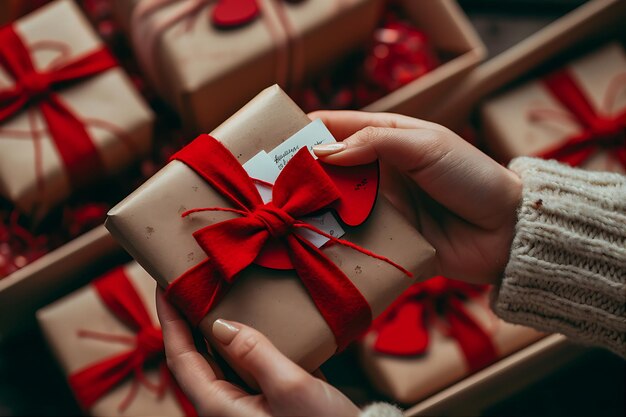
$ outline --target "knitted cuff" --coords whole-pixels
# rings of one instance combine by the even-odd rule
[[[403,412],[399,408],[391,404],[382,402],[377,402],[369,405],[364,408],[359,415],[359,417],[403,417]]]
[[[523,184],[523,195],[510,256],[503,279],[492,300],[494,311],[504,320],[533,327],[543,331],[561,333],[578,342],[606,347],[626,357],[626,177],[619,174],[579,170],[552,161],[523,157],[512,161],[509,167],[521,177]]]

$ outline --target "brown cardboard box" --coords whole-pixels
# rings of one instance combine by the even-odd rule
[[[87,130],[97,149],[107,172],[117,172],[126,167],[140,155],[147,153],[151,145],[153,115],[121,68],[116,67],[84,80],[55,91],[66,106],[87,126]],[[36,129],[42,129],[39,140],[40,156],[35,145],[35,136],[25,138],[16,131],[32,132],[32,127],[29,123],[29,110],[22,111],[0,125],[0,193],[5,196],[24,212],[37,217],[68,196],[72,190],[66,170],[38,109],[33,107],[38,120]],[[69,0],[57,0],[16,21],[13,26],[23,42],[30,47],[30,55],[36,70],[42,71],[50,66],[59,56],[60,50],[54,45],[62,45],[68,48],[67,58],[71,60],[100,48],[102,43],[75,4]],[[0,85],[9,89],[15,82],[6,70],[0,65]],[[43,190],[38,185],[38,179],[43,179]],[[102,128],[105,123],[114,127]]]
[[[285,86],[298,85],[305,79],[336,60],[346,52],[367,40],[376,23],[382,2],[378,0],[309,0],[297,2],[257,0],[261,13],[257,19],[241,27],[226,30],[217,28],[211,23],[211,15],[216,3],[209,2],[193,13],[191,19],[183,19],[163,30],[164,22],[191,6],[191,1],[173,2],[148,17],[139,17],[139,11],[151,0],[116,0],[115,12],[124,27],[129,29],[135,50],[143,68],[161,95],[176,108],[186,125],[194,132],[207,132],[214,128],[263,89],[275,83]]]
[[[221,213],[189,219],[180,219],[180,212],[188,208],[225,205],[225,200],[181,161],[173,161],[110,211],[105,225],[114,236],[149,273],[164,287],[190,268],[207,258],[191,234],[204,225],[226,219]],[[337,347],[332,333],[294,272],[270,270],[252,265],[241,273],[227,295],[200,323],[200,330],[211,340],[211,324],[219,317],[251,325],[266,335],[284,354],[311,372],[318,367],[335,352]],[[243,163],[262,149],[269,151],[308,124],[309,120],[277,85],[262,92],[212,133]],[[434,250],[383,197],[379,196],[373,212],[365,223],[346,232],[345,239],[392,260],[414,273],[416,279],[425,279],[433,274]],[[414,281],[395,268],[342,245],[332,245],[321,249],[347,276],[365,297],[375,317]]]
[[[496,156],[504,162],[521,155],[537,155],[580,133],[582,128],[567,108],[555,98],[542,83],[541,79],[535,79],[513,88],[506,90],[494,97],[488,99],[481,107],[481,125],[485,139]],[[620,43],[611,43],[568,63],[565,68],[597,114],[609,118],[623,112],[626,107],[626,94],[620,94],[615,82],[626,73],[626,53]],[[581,166],[587,169],[620,172],[626,172],[626,168],[608,150],[600,149],[593,154]],[[607,102],[611,95],[615,96],[611,103]]]
[[[433,326],[429,329],[429,346],[425,355],[417,357],[400,357],[381,354],[372,349],[376,336],[375,331],[369,333],[359,345],[359,352],[362,364],[372,383],[384,394],[404,404],[414,404],[466,377],[471,374],[467,367],[462,351],[457,341],[443,333],[441,327]],[[477,298],[464,303],[468,313],[490,337],[499,357],[505,357],[545,336],[531,328],[509,324],[500,320],[490,311],[486,293]]]
[[[527,387],[539,382],[548,375],[578,358],[589,350],[583,346],[571,344],[564,336],[555,334],[546,337],[478,372],[435,394],[406,410],[404,414],[408,417],[441,415],[456,416],[481,415],[487,407],[496,403]]]
[[[122,253],[121,249],[103,226],[99,226],[62,246],[0,280],[0,341],[18,334],[26,329],[29,323],[34,317],[35,311],[48,303],[86,283],[92,268],[97,268],[103,261],[108,262]]]
[[[129,328],[110,312],[99,296],[93,286],[89,285],[36,312],[37,319],[52,350],[66,375],[70,375],[103,360],[132,349],[133,345],[81,336],[79,331],[97,332],[101,334],[132,337],[136,336]],[[99,400],[88,410],[90,415],[99,416],[183,416],[184,414],[171,390],[166,390],[162,399],[157,394],[140,385],[135,396],[124,411],[120,412],[119,407],[127,397],[134,381],[129,378],[122,382]],[[146,307],[153,324],[158,324],[155,302],[155,285],[145,271],[137,264],[133,262],[123,267],[125,273]],[[151,381],[158,381],[160,371],[156,366],[145,370],[146,377]]]
[[[626,14],[626,2],[619,0],[593,0],[582,6],[530,36],[513,47],[490,59],[476,68],[443,100],[432,113],[430,120],[444,125],[458,132],[466,127],[472,113],[482,101],[491,95],[537,70],[555,63],[562,64],[564,58],[592,45],[599,45],[607,41],[624,37],[621,24]]]
[[[435,50],[451,57],[432,71],[367,106],[362,110],[376,112],[394,112],[420,118],[428,119],[437,109],[439,104],[463,78],[470,74],[472,69],[482,61],[486,54],[486,49],[466,16],[455,0],[437,0],[425,1],[401,0],[402,6],[413,23],[427,34]]]

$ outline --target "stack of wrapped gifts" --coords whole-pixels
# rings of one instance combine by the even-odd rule
[[[413,1],[409,0],[75,0],[0,1],[0,108],[0,344],[17,339],[35,318],[48,345],[48,359],[59,364],[49,383],[66,384],[76,403],[59,407],[65,412],[104,416],[192,416],[198,414],[167,366],[154,297],[157,286],[195,330],[213,356],[225,362],[253,390],[255,379],[227,356],[211,330],[216,318],[236,321],[259,330],[288,358],[311,373],[338,353],[352,357],[367,377],[368,401],[382,399],[412,406],[548,336],[544,333],[502,321],[490,310],[490,286],[469,284],[437,275],[441,269],[435,249],[387,191],[387,166],[375,162],[349,167],[322,163],[311,150],[316,145],[337,143],[330,126],[306,113],[321,109],[395,112],[434,120],[454,130],[471,125],[479,146],[501,163],[523,155],[554,159],[591,170],[626,172],[626,57],[623,34],[600,36],[599,16],[626,16],[623,4],[609,0],[582,9],[508,57],[480,65],[486,50],[456,0]],[[579,48],[584,34],[598,39]],[[565,39],[579,28],[583,34]]]

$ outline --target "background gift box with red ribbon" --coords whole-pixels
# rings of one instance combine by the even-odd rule
[[[37,218],[69,195],[73,189],[82,188],[111,173],[121,170],[150,149],[153,115],[128,78],[94,32],[74,3],[68,0],[60,0],[43,7],[9,25],[0,28],[0,192],[24,212]]]
[[[176,155],[174,160],[109,212],[105,225],[126,250],[166,289],[168,296],[211,342],[211,324],[219,317],[249,324],[263,333],[288,357],[311,371],[360,334],[376,316],[417,278],[424,279],[432,275],[434,250],[382,196],[376,197],[377,166],[365,166],[367,182],[358,177],[348,184],[347,190],[369,196],[368,209],[377,201],[370,214],[361,218],[353,228],[345,224],[346,234],[341,242],[336,239],[318,249],[292,232],[303,223],[293,220],[336,203],[354,207],[354,201],[346,201],[338,182],[334,182],[304,148],[289,162],[273,188],[274,200],[268,205],[263,205],[252,182],[240,166],[261,150],[270,151],[311,122],[278,86],[267,88],[209,135],[202,135]],[[219,211],[193,210],[205,206]]]
[[[494,316],[488,305],[488,287],[468,284],[438,276],[414,285],[404,293],[375,321],[359,347],[361,362],[372,383],[383,393],[393,399],[405,404],[414,403],[434,393],[545,336],[527,327],[508,324]]]
[[[614,42],[572,61],[567,65],[542,77],[506,91],[486,101],[481,108],[482,125],[487,143],[497,156],[506,161],[516,156],[527,155],[559,160],[575,166],[583,166],[587,169],[626,172],[626,53],[622,45]]]
[[[147,273],[135,262],[114,269],[93,281],[90,285],[75,292],[47,307],[38,311],[37,317],[45,336],[68,378],[69,385],[82,409],[94,416],[196,416],[195,411],[178,386],[166,366],[161,332],[156,315],[154,284]]]
[[[301,1],[271,0],[116,0],[115,12],[122,26],[127,28],[136,54],[142,68],[162,96],[176,108],[186,125],[196,132],[205,132],[214,128],[264,88],[277,83],[285,88],[300,84],[305,78],[338,59],[348,51],[367,40],[377,21],[382,4],[381,0],[305,0]]]

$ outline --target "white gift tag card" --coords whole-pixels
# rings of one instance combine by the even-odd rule
[[[337,142],[320,119],[316,119],[305,127],[289,138],[270,152],[261,151],[242,165],[244,169],[250,177],[274,184],[281,171],[292,157],[305,146],[312,152],[312,147],[319,144]],[[316,216],[307,217],[300,219],[330,235],[339,238],[346,233],[331,212],[326,212]],[[325,244],[330,239],[307,229],[300,229],[296,232],[318,248]],[[264,203],[270,202],[272,198],[272,189],[264,184],[255,183]]]
[[[334,237],[339,238],[345,234],[345,233],[341,226],[331,212],[325,212],[320,215],[302,218],[301,220],[317,228]],[[330,239],[308,229],[300,228],[296,230],[299,235],[306,239],[314,245],[319,248],[329,241]]]
[[[243,165],[244,169],[251,178],[258,179],[273,184],[278,176],[280,171],[269,156],[265,151],[261,151],[249,160]],[[255,182],[256,187],[260,194],[264,203],[269,203],[272,199],[272,188]]]
[[[317,119],[293,135],[271,151],[267,153],[281,171],[289,161],[301,148],[306,146],[312,153],[312,147],[316,145],[336,142],[333,136],[320,119]]]

